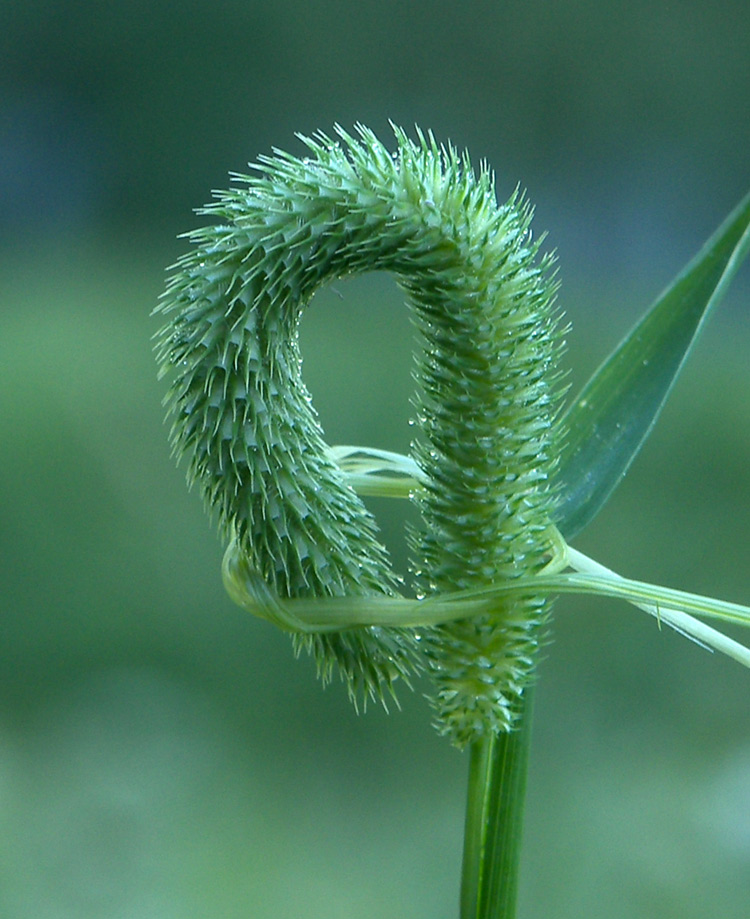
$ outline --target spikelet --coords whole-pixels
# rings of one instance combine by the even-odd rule
[[[549,259],[540,257],[529,231],[530,211],[518,195],[498,207],[490,172],[473,173],[467,158],[419,133],[415,143],[396,127],[397,150],[393,155],[362,126],[357,140],[338,128],[338,141],[322,135],[303,139],[310,152],[304,160],[281,152],[261,159],[253,175],[235,175],[237,184],[200,212],[218,222],[189,234],[195,247],[177,263],[160,309],[170,318],[159,339],[159,363],[173,379],[168,398],[174,450],[189,457],[189,479],[197,483],[229,542],[230,565],[248,572],[278,598],[394,595],[398,584],[371,517],[330,456],[301,375],[298,329],[301,312],[319,287],[332,279],[373,270],[390,271],[407,292],[424,349],[418,357],[418,440],[414,453],[427,482],[416,497],[423,523],[410,537],[419,595],[476,587],[534,572],[544,564],[553,495],[549,484],[554,465],[556,359],[560,348]],[[436,681],[436,717],[440,728],[461,746],[485,732],[511,729],[518,699],[529,679],[547,611],[542,600],[499,603],[497,615],[421,630],[367,627],[295,637],[297,645],[312,651],[326,680],[337,666],[353,696],[383,697],[397,677],[409,677],[426,658]]]

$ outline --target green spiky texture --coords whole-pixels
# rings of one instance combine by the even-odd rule
[[[393,594],[397,583],[371,518],[330,457],[302,378],[297,333],[301,312],[322,283],[371,270],[390,270],[408,292],[426,349],[419,363],[422,392],[419,415],[422,434],[416,456],[429,481],[419,500],[425,526],[413,538],[420,591],[425,594],[486,585],[535,570],[542,562],[551,502],[549,484],[554,409],[550,373],[557,346],[546,260],[539,260],[528,231],[529,211],[516,197],[498,208],[489,171],[475,175],[467,159],[419,134],[415,143],[395,128],[397,148],[393,155],[364,127],[357,140],[338,129],[339,139],[302,137],[310,156],[301,159],[281,152],[262,158],[253,176],[236,175],[238,184],[200,212],[220,222],[189,234],[195,247],[177,263],[161,308],[170,318],[160,337],[160,362],[173,379],[169,397],[174,449],[189,457],[189,479],[197,482],[241,562],[281,598]],[[382,696],[396,678],[417,670],[424,645],[437,681],[437,713],[442,727],[459,745],[485,731],[511,727],[513,704],[529,675],[544,607],[532,601],[502,605],[496,617],[414,633],[408,630],[365,628],[295,638],[314,652],[325,678],[337,664],[352,693]]]
[[[416,497],[424,524],[410,539],[415,559],[418,594],[425,595],[482,587],[538,571],[550,560],[549,526],[555,499],[550,481],[556,463],[558,434],[555,418],[559,394],[557,365],[562,347],[550,257],[541,257],[530,232],[531,210],[517,194],[498,209],[485,172],[476,184],[466,169],[457,175],[453,164],[451,184],[446,184],[437,207],[451,248],[463,257],[427,280],[407,281],[424,345],[418,358],[421,392],[417,416],[422,437],[414,452],[428,483]],[[425,647],[436,684],[435,705],[438,729],[461,748],[488,733],[512,730],[518,713],[520,697],[532,678],[550,605],[543,598],[500,600],[494,614],[445,624],[425,634]]]

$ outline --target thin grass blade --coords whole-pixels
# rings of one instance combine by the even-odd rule
[[[567,440],[562,453],[558,476],[560,499],[556,524],[569,541],[596,516],[626,472],[651,430],[708,315],[724,294],[729,283],[750,250],[750,193],[743,200],[587,383],[566,413]]]

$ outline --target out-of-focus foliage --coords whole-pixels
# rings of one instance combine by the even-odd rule
[[[723,0],[711,5],[691,0],[679,4],[585,0],[471,0],[465,3],[326,0],[216,0],[178,8],[167,0],[61,3],[35,0],[4,4],[0,17],[0,120],[2,222],[53,220],[63,226],[84,224],[93,217],[173,231],[231,169],[240,170],[272,145],[289,148],[293,131],[310,132],[360,120],[385,137],[388,117],[405,126],[418,122],[491,162],[508,185],[525,184],[553,229],[563,209],[583,253],[591,245],[611,258],[628,242],[619,258],[637,263],[650,253],[655,233],[670,252],[684,234],[694,249],[705,227],[714,226],[742,194],[748,181],[750,82],[750,6],[743,0]]]
[[[292,661],[286,637],[230,605],[219,582],[221,550],[199,504],[169,459],[150,340],[158,325],[147,316],[163,285],[163,267],[183,249],[174,236],[198,222],[189,210],[271,144],[290,148],[292,133],[363,120],[385,137],[387,118],[432,128],[496,166],[501,195],[523,182],[560,257],[562,304],[569,314],[571,383],[580,383],[748,188],[750,7],[739,0],[714,5],[580,2],[348,3],[51,4],[5,4],[0,15],[0,426],[0,915],[9,919],[359,916],[452,919],[457,913],[465,761],[433,733],[421,694],[403,695],[403,712],[354,714],[337,685],[321,693],[309,661]],[[560,601],[537,695],[520,915],[745,919],[750,894],[750,694],[745,671],[678,638],[623,604]],[[614,498],[581,540],[580,547],[624,574],[746,603],[750,449],[746,270],[699,345],[651,439]],[[411,331],[395,285],[377,275],[320,292],[302,324],[305,374],[330,440],[408,449]],[[401,564],[403,505],[372,503]]]

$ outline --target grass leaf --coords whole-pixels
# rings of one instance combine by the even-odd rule
[[[588,382],[566,413],[565,420],[568,432],[558,472],[561,496],[556,522],[559,529],[568,540],[581,531],[602,508],[634,459],[652,428],[709,312],[720,299],[750,248],[750,193],[742,201]]]

